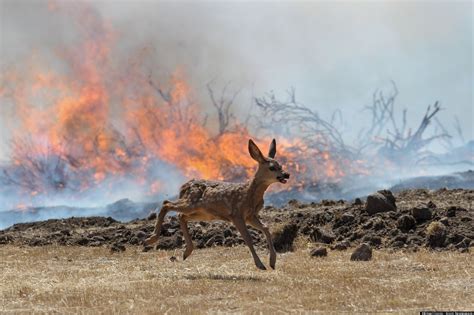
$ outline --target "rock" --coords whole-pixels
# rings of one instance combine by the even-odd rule
[[[446,210],[446,216],[449,217],[455,217],[456,215],[456,207],[452,206],[450,207]]]
[[[400,230],[404,232],[408,232],[411,229],[416,225],[416,221],[414,217],[410,215],[403,215],[399,217],[397,221],[397,225]]]
[[[347,241],[342,241],[337,243],[331,247],[334,250],[345,250],[350,247],[350,243]]]
[[[407,243],[415,245],[422,245],[423,243],[423,239],[420,237],[415,235],[411,235],[413,236],[408,237],[406,241]]]
[[[348,225],[354,222],[355,220],[355,216],[351,213],[345,213],[335,220],[334,227],[336,228],[344,225]]]
[[[470,239],[466,238],[463,239],[463,240],[455,245],[455,247],[459,249],[460,248],[469,248],[471,241]]]
[[[327,256],[327,249],[324,247],[318,247],[320,248],[316,248],[311,251],[310,254],[313,257],[323,257]]]
[[[218,234],[214,235],[206,241],[205,246],[206,247],[211,247],[215,245],[222,245],[224,242],[224,238],[222,235]]]
[[[368,244],[362,243],[364,244],[359,245],[354,251],[351,256],[351,261],[368,261],[372,259],[372,250]]]
[[[76,242],[76,244],[83,246],[85,246],[92,240],[86,237],[84,237],[79,239]]]
[[[353,201],[353,205],[363,205],[363,203],[361,199],[359,198],[355,198],[354,203]]]
[[[447,241],[448,243],[452,243],[456,244],[462,241],[465,237],[464,235],[457,233],[456,233],[449,235],[448,233],[447,237]]]
[[[134,245],[138,245],[142,243],[139,238],[135,237],[133,237],[129,240],[129,244]]]
[[[418,222],[423,222],[431,219],[432,217],[432,212],[430,208],[429,208],[425,205],[418,205],[418,206],[412,209],[411,212],[413,216],[416,220]]]
[[[321,242],[329,244],[333,242],[336,238],[336,236],[331,232],[318,227],[313,232],[311,236],[312,240],[316,242]]]
[[[13,237],[12,237],[8,235],[0,235],[0,244],[7,244],[11,242],[13,242]]]
[[[142,250],[142,252],[147,252],[153,249],[153,246],[147,246],[145,245]]]
[[[427,240],[428,245],[433,248],[438,247],[443,247],[446,239],[446,229],[445,225],[439,222],[432,222],[427,228],[426,230]]]
[[[405,234],[401,234],[396,236],[395,236],[393,240],[393,242],[402,242],[404,244],[407,240],[407,235]]]
[[[155,220],[157,217],[157,213],[155,212],[153,212],[149,214],[147,218],[147,220],[152,221],[150,220]]]
[[[431,209],[436,209],[437,207],[435,203],[434,204],[431,200],[427,203],[427,207]]]
[[[142,239],[146,238],[147,234],[145,232],[141,231],[137,231],[135,234],[136,237],[140,239]]]
[[[105,242],[105,238],[99,235],[97,236],[92,237],[93,242],[94,241],[101,242]]]
[[[124,245],[119,243],[115,243],[110,247],[110,251],[113,252],[122,252],[126,250],[124,249],[126,249]]]
[[[174,236],[162,237],[160,238],[158,243],[157,248],[161,249],[166,250],[177,248],[181,246],[182,244],[182,239],[181,237],[177,235],[172,235]]]
[[[449,218],[445,217],[442,218],[438,221],[447,226],[449,225]]]
[[[293,242],[297,235],[298,229],[298,225],[291,223],[283,226],[279,229],[273,232],[273,243],[276,251],[280,252],[293,251]]]
[[[367,235],[361,240],[364,242],[368,242],[370,245],[377,246],[381,245],[382,241],[382,238],[379,236]]]
[[[394,242],[390,245],[394,248],[400,248],[404,246],[405,244],[405,243],[400,241],[396,241]]]
[[[231,230],[228,228],[226,228],[223,232],[223,234],[225,238],[232,237],[233,235],[232,230]]]
[[[386,225],[383,219],[376,217],[374,218],[373,218],[368,221],[363,225],[361,226],[365,229],[372,229],[376,231],[378,231],[383,229],[387,226]]]
[[[386,190],[382,190],[368,196],[366,206],[365,208],[368,214],[372,215],[381,212],[396,211],[396,206],[395,199],[393,195],[390,191]]]
[[[337,204],[338,203],[334,200],[330,200],[322,199],[320,203],[325,206],[333,206]]]
[[[70,230],[66,229],[64,229],[60,231],[61,234],[66,236],[70,236],[71,234]]]
[[[396,209],[396,198],[395,198],[390,190],[380,190],[377,192],[385,196],[389,202],[395,206]]]
[[[222,245],[229,247],[234,246],[232,245],[236,244],[236,242],[234,238],[232,237],[228,237],[224,240],[224,244]]]

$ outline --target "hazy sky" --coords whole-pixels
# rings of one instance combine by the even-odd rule
[[[248,106],[251,94],[260,95],[272,89],[281,96],[290,87],[295,87],[300,100],[326,115],[338,108],[342,109],[348,125],[347,134],[368,122],[359,109],[371,103],[371,95],[375,89],[389,86],[390,79],[397,83],[399,91],[398,105],[409,109],[412,125],[417,125],[427,106],[438,99],[447,110],[441,116],[447,127],[451,127],[455,114],[460,119],[466,138],[473,138],[473,5],[471,1],[282,1],[278,2],[238,1],[205,2],[116,1],[89,1],[118,32],[118,44],[124,51],[144,44],[154,47],[153,58],[159,72],[170,72],[177,67],[182,67],[198,91],[203,91],[207,82],[214,78],[219,84],[230,80],[235,88],[243,88],[239,103],[242,109]],[[45,1],[28,1],[0,0],[0,66],[4,67],[30,55],[33,49],[52,50],[59,43],[73,41],[70,23],[67,18],[50,12]],[[10,133],[0,126],[1,156],[6,154],[5,141]],[[1,123],[6,119],[5,112],[0,111]]]

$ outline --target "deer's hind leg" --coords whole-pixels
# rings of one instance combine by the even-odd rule
[[[194,248],[193,242],[188,229],[187,222],[188,222],[187,217],[183,214],[179,214],[178,216],[181,229],[185,240],[186,246],[185,250],[183,254],[183,260],[190,256]]]
[[[154,231],[150,237],[145,240],[144,245],[150,245],[158,241],[161,231],[161,227],[163,223],[165,217],[167,213],[171,211],[182,212],[188,212],[193,210],[190,208],[188,202],[185,200],[179,199],[179,200],[172,202],[165,200],[157,218]]]
[[[160,210],[158,217],[155,224],[155,228],[151,236],[145,240],[144,245],[148,246],[153,244],[158,241],[159,236],[161,232],[161,227],[163,223],[165,217],[169,210],[171,202],[166,200],[165,200],[161,209]]]

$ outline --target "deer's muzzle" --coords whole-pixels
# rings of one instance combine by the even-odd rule
[[[282,175],[278,176],[277,175],[277,180],[280,182],[284,184],[287,183],[288,179],[289,179],[290,175],[289,173],[283,172]]]

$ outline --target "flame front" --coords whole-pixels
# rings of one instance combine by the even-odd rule
[[[157,162],[161,163],[157,170],[166,173],[165,164],[174,167],[186,178],[197,178],[238,181],[245,180],[251,177],[256,165],[247,152],[247,140],[255,136],[242,124],[236,122],[233,129],[218,135],[202,123],[206,106],[195,101],[193,88],[187,84],[183,71],[177,70],[165,85],[169,88],[164,91],[157,87],[144,69],[147,52],[142,50],[119,61],[113,54],[118,37],[109,25],[101,19],[88,6],[78,5],[69,13],[82,41],[69,48],[59,48],[56,60],[48,62],[35,54],[21,68],[17,67],[3,73],[0,94],[3,103],[11,105],[13,119],[7,127],[12,131],[11,165],[4,171],[8,181],[22,188],[24,196],[48,195],[63,191],[80,193],[93,189],[103,184],[130,178],[147,193],[157,196],[167,185],[166,181],[155,178]],[[302,139],[294,138],[290,139],[278,138],[278,158],[293,176],[289,187],[301,186],[324,179],[341,180],[351,169],[351,162],[333,156],[330,151],[322,152],[308,147]],[[270,143],[270,138],[257,137],[263,149]],[[50,9],[61,12],[61,8],[54,4]],[[27,201],[21,200],[22,208]]]

